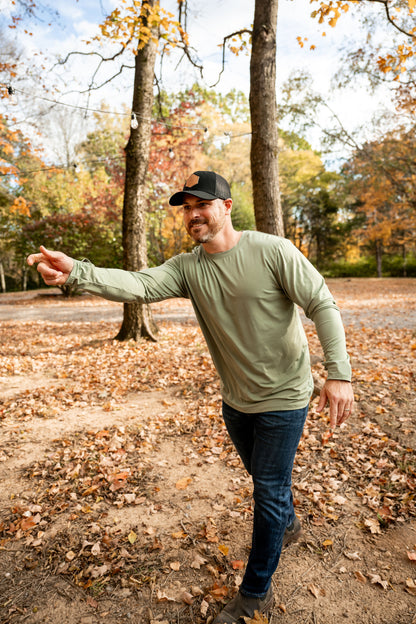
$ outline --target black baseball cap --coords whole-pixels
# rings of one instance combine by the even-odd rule
[[[169,204],[173,206],[181,206],[184,202],[184,195],[189,194],[204,199],[227,199],[231,197],[230,187],[227,181],[220,175],[212,171],[195,171],[186,181],[183,190],[174,194],[169,200]]]

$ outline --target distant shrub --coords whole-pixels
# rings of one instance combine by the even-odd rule
[[[323,272],[326,277],[377,277],[377,271],[375,258],[369,257],[364,257],[355,262],[349,262],[342,260],[331,263]]]
[[[387,256],[383,258],[382,267],[383,275],[387,277],[402,277],[405,275],[408,277],[416,277],[416,257],[414,256],[408,255],[406,259],[406,264],[404,268],[404,261],[402,256],[396,255],[394,256]]]

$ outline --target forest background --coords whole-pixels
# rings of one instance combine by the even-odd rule
[[[297,2],[281,3],[279,26],[285,45],[280,49],[278,107],[280,188],[285,234],[327,276],[416,276],[415,215],[415,67],[413,49],[415,38],[414,2]],[[78,1],[63,7],[18,0],[5,3],[1,22],[0,197],[0,285],[2,291],[39,287],[38,276],[25,266],[25,257],[42,243],[80,258],[86,256],[94,263],[122,267],[122,207],[126,144],[133,118],[129,105],[133,70],[123,63],[112,73],[121,77],[117,88],[101,63],[92,75],[91,60],[118,45],[104,18],[128,2],[96,2],[95,34],[85,27]],[[180,212],[168,206],[168,196],[180,187],[189,171],[206,168],[217,170],[231,181],[234,204],[233,220],[238,230],[255,228],[249,162],[251,133],[247,83],[232,80],[233,72],[242,77],[250,44],[242,23],[250,26],[252,3],[244,2],[238,15],[218,1],[209,15],[197,3],[186,5],[188,32],[206,22],[214,52],[209,55],[187,44],[162,57],[156,78],[146,212],[149,265],[156,265],[192,246],[182,226]],[[50,33],[55,31],[55,42],[69,29],[71,50],[61,48],[58,57],[50,51]],[[225,41],[221,28],[237,35]],[[223,9],[226,24],[219,25]],[[186,67],[182,55],[192,61]]]

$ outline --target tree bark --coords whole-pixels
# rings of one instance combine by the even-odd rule
[[[376,241],[375,245],[376,257],[377,275],[378,279],[382,277],[382,263],[383,247],[381,242],[380,241]]]
[[[278,0],[256,0],[252,37],[252,48],[250,66],[250,104],[252,131],[251,154],[250,153],[254,209],[257,229],[264,232],[284,236],[284,229],[278,177],[278,142],[276,92],[276,40]]]
[[[4,268],[3,262],[0,259],[0,287],[3,293],[7,292],[6,291],[6,284]]]
[[[137,50],[137,54],[135,58],[135,72],[132,109],[136,115],[138,125],[137,129],[132,128],[126,150],[126,172],[123,207],[123,266],[126,271],[139,271],[147,267],[147,250],[145,221],[146,201],[146,177],[149,159],[151,132],[151,119],[154,96],[153,89],[154,70],[157,50],[157,31],[154,30],[149,40],[143,48]],[[116,339],[123,341],[131,339],[136,340],[144,337],[156,341],[155,335],[157,328],[153,321],[149,306],[141,303],[124,303],[123,322]],[[149,4],[156,5],[156,0],[150,0]]]

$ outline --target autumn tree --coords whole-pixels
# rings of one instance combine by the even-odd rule
[[[24,195],[24,186],[27,181],[27,171],[44,167],[40,157],[29,141],[19,129],[13,128],[9,121],[0,115],[0,282],[2,290],[6,290],[5,267],[9,266],[15,274],[21,274],[23,288],[25,288],[26,264],[22,255],[15,257],[13,250],[13,242],[17,233],[22,225],[30,216],[30,203]]]
[[[247,28],[231,33],[223,39],[223,72],[226,46],[235,54],[250,48],[250,96],[249,94],[252,134],[250,160],[254,210],[257,230],[284,236],[284,229],[279,189],[278,162],[278,140],[276,94],[276,69],[278,0],[256,0],[252,29]]]
[[[382,277],[382,258],[385,250],[401,249],[405,261],[407,249],[415,250],[416,228],[416,198],[415,189],[416,177],[414,166],[416,155],[416,143],[414,129],[388,134],[381,140],[369,142],[363,145],[344,166],[343,173],[347,176],[349,193],[356,206],[356,210],[363,216],[364,222],[358,233],[362,246],[370,249],[375,256],[378,276]]]
[[[335,27],[342,16],[349,12],[354,15],[357,25],[354,34],[343,47],[343,58],[335,78],[337,85],[342,87],[348,85],[358,77],[365,80],[371,89],[381,88],[385,94],[387,88],[401,111],[414,112],[416,105],[416,92],[415,67],[416,49],[415,0],[362,0],[358,2],[346,2],[342,0],[310,0],[313,10],[311,14],[319,23],[323,30],[322,34],[326,35],[326,26]],[[302,46],[306,44],[306,40],[299,35],[298,40]]]
[[[284,230],[280,200],[278,170],[278,143],[276,93],[276,40],[278,0],[256,0],[252,33],[252,46],[250,62],[250,105],[252,129],[252,137],[250,157],[254,207],[257,229],[266,232],[283,236]]]
[[[171,47],[180,45],[187,56],[191,58],[187,44],[186,34],[179,21],[173,19],[173,15],[164,11],[157,0],[135,0],[132,6],[125,6],[125,1],[116,7],[100,26],[101,34],[90,43],[110,42],[119,47],[113,55],[104,56],[98,52],[90,53],[98,58],[98,64],[89,86],[89,91],[108,83],[109,79],[100,84],[95,83],[99,70],[106,62],[116,61],[129,54],[134,58],[134,75],[131,130],[126,149],[126,165],[123,210],[123,238],[124,260],[123,265],[126,270],[137,271],[147,267],[145,220],[146,196],[146,176],[148,168],[150,145],[152,110],[154,100],[153,83],[156,57],[159,49],[165,52]],[[149,306],[138,303],[125,303],[124,308],[123,323],[117,336],[118,340],[136,339],[143,337],[155,339],[156,327],[152,320]],[[179,16],[184,16],[184,1],[179,2]],[[118,75],[129,66],[122,63],[115,75]],[[61,62],[67,62],[72,53]]]
[[[345,235],[348,228],[348,220],[342,212],[342,189],[341,176],[326,169],[319,155],[313,151],[305,141],[297,141],[291,136],[283,135],[279,152],[280,185],[286,236],[321,270],[332,260],[345,252],[347,240]]]

